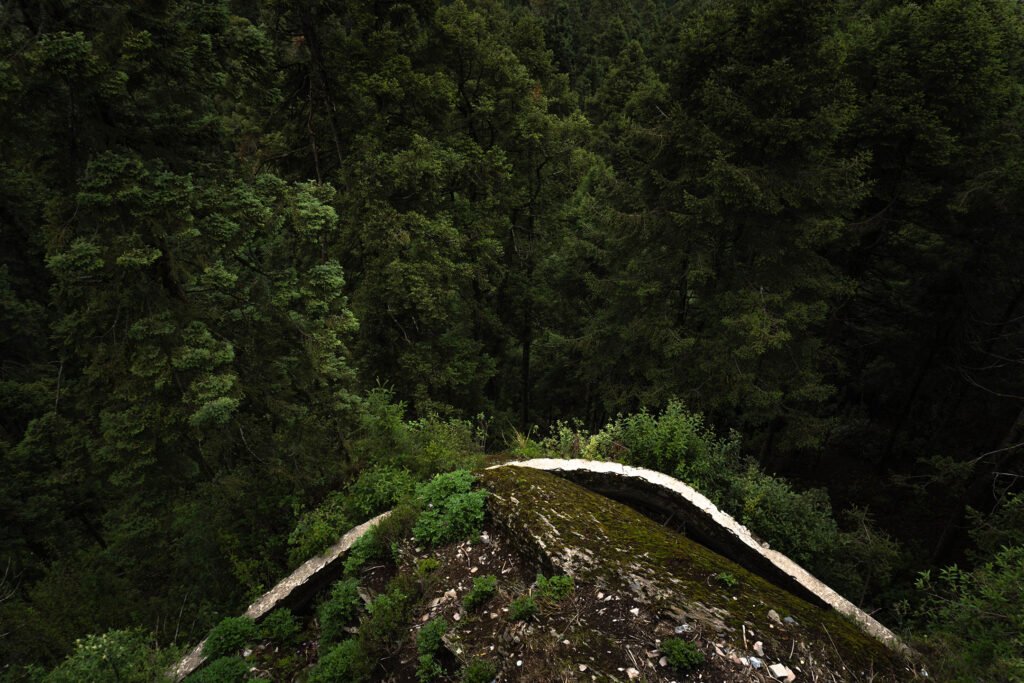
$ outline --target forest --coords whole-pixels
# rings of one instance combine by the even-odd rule
[[[71,681],[89,642],[166,662],[351,526],[394,502],[418,481],[498,453],[577,456],[589,450],[680,475],[933,658],[935,680],[1024,681],[1024,6],[1013,0],[6,0],[0,3],[0,681]]]

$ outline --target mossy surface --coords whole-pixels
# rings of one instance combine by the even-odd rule
[[[535,560],[581,579],[616,590],[628,590],[639,603],[645,603],[668,620],[687,623],[705,634],[707,639],[739,652],[745,652],[744,637],[763,641],[765,651],[814,668],[835,672],[847,671],[854,677],[871,672],[882,680],[901,680],[907,676],[907,662],[832,610],[810,604],[684,536],[654,522],[633,509],[549,473],[532,469],[509,467],[483,472],[482,483],[492,492],[488,504],[493,521],[520,545],[519,552],[535,556]],[[768,615],[770,610],[797,623],[775,623]],[[715,577],[726,573],[737,579],[734,586],[725,585]]]

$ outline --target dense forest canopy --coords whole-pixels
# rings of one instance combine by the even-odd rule
[[[683,420],[706,442],[729,441],[731,483],[702,482],[734,500],[797,500],[828,521],[792,554],[812,564],[825,535],[864,561],[844,568],[848,596],[922,639],[954,638],[951,658],[973,663],[962,680],[1023,677],[1024,499],[1019,497],[1024,431],[1024,10],[1015,0],[637,0],[427,1],[161,0],[157,2],[11,0],[0,3],[0,661],[0,678],[29,679],[63,659],[83,635],[140,626],[160,649],[189,644],[323,542],[372,511],[337,496],[383,466],[419,479],[483,450],[550,448],[567,454],[593,434],[624,438],[635,461],[663,468],[650,435]],[[769,528],[782,518],[750,509]]]

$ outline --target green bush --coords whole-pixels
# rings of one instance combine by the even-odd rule
[[[287,644],[292,642],[299,630],[298,625],[290,610],[283,608],[278,608],[268,614],[259,626],[259,633],[261,638],[273,641],[279,644]]]
[[[421,577],[434,573],[440,568],[440,562],[434,558],[423,558],[417,562],[416,570],[417,574]]]
[[[681,673],[690,671],[702,665],[706,659],[697,646],[690,642],[676,638],[666,638],[662,643],[660,649],[668,661],[669,665]]]
[[[347,494],[346,507],[351,517],[358,520],[368,519],[395,506],[398,502],[412,495],[415,491],[416,483],[412,475],[406,470],[386,465],[382,465],[364,471],[355,482],[348,487]]]
[[[380,595],[366,607],[370,616],[362,623],[359,632],[360,641],[367,652],[378,654],[388,653],[402,641],[409,617],[412,597],[401,590],[394,588]]]
[[[549,578],[544,577],[542,574],[538,574],[536,580],[536,596],[543,601],[555,602],[559,602],[563,600],[573,593],[574,589],[574,581],[572,577],[567,575],[555,575]]]
[[[418,509],[410,504],[401,504],[396,507],[391,514],[357,540],[350,549],[343,569],[347,576],[355,576],[369,561],[382,562],[396,560],[396,550],[399,544],[407,538],[419,513]]]
[[[246,617],[230,617],[224,619],[210,631],[202,651],[207,658],[214,659],[225,657],[235,654],[248,644],[255,642],[260,637],[255,621]]]
[[[417,635],[417,650],[420,655],[436,655],[439,650],[443,647],[443,638],[448,629],[448,622],[443,618],[436,618],[427,622],[420,630]]]
[[[471,662],[464,668],[460,677],[461,683],[490,683],[497,677],[497,668],[491,661],[480,659],[476,659]]]
[[[197,671],[186,679],[188,683],[241,683],[247,679],[250,668],[249,664],[243,659],[237,656],[218,658]]]
[[[306,683],[359,683],[369,679],[373,669],[373,661],[366,655],[359,642],[353,639],[344,641],[332,648],[320,657],[319,662],[311,669]]]
[[[529,595],[525,595],[513,600],[509,607],[509,618],[515,621],[526,621],[533,617],[538,611],[538,607],[535,598]]]
[[[444,675],[444,669],[434,656],[430,654],[421,654],[418,659],[418,666],[416,672],[417,680],[423,683],[428,683],[437,679]]]
[[[937,679],[967,683],[971,681],[1024,681],[1024,546],[1003,548],[990,562],[968,572],[953,566],[942,569],[934,580],[928,571],[920,576],[916,586],[927,595],[922,610],[929,625],[928,634],[921,646],[930,659],[930,669]]]
[[[358,618],[362,602],[358,592],[358,581],[354,579],[346,579],[336,582],[332,587],[329,597],[319,607],[317,612],[320,628],[320,637],[323,642],[336,642],[342,640],[347,635],[344,629],[354,624]]]
[[[471,590],[463,597],[463,606],[468,610],[474,610],[488,602],[495,595],[497,587],[497,578],[493,575],[485,575],[474,579]]]
[[[353,526],[345,511],[346,505],[345,496],[339,492],[331,492],[320,506],[302,515],[288,538],[289,552],[289,561],[294,567],[308,559],[324,552],[340,539],[339,538]]]
[[[462,469],[449,473],[438,475],[429,482],[421,486],[417,493],[417,502],[423,509],[413,528],[413,533],[418,541],[434,545],[438,545],[467,538],[479,532],[484,520],[485,491],[471,491],[475,477],[469,472]]]
[[[58,666],[42,679],[47,683],[79,683],[83,681],[103,681],[116,680],[122,683],[145,683],[162,678],[163,672],[156,651],[150,646],[144,633],[136,630],[115,630],[99,635],[91,635],[76,641],[74,651]]]

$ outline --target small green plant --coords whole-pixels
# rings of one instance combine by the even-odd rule
[[[257,640],[259,635],[255,622],[247,617],[230,617],[223,620],[211,630],[203,649],[203,653],[207,658],[214,659],[225,657],[235,654],[247,644]]]
[[[444,676],[444,669],[434,656],[430,654],[421,654],[418,660],[419,663],[416,672],[417,680],[423,683],[428,683]]]
[[[245,660],[237,656],[219,658],[200,669],[186,679],[188,683],[241,683],[246,680],[249,673],[250,666]]]
[[[297,634],[299,629],[294,617],[289,609],[280,608],[271,612],[259,626],[260,637],[281,644],[291,643]]]
[[[326,642],[338,642],[346,636],[345,628],[355,623],[358,616],[362,602],[358,592],[358,581],[354,579],[347,579],[336,582],[332,587],[330,595],[327,600],[320,605],[317,612],[320,628],[321,639]]]
[[[443,645],[443,638],[448,629],[448,622],[442,618],[436,618],[429,621],[422,627],[417,635],[417,650],[419,654],[423,654],[436,655]]]
[[[464,668],[460,678],[461,683],[490,683],[497,677],[497,668],[492,662],[481,659],[475,659]]]
[[[690,671],[702,665],[706,659],[697,646],[690,642],[676,638],[666,638],[661,645],[661,649],[668,661],[669,665],[681,673]]]
[[[545,577],[541,574],[537,574],[536,583],[537,588],[536,593],[538,598],[543,601],[552,602],[559,602],[563,600],[573,593],[574,589],[574,581],[572,577],[567,575],[556,575],[549,578]]]
[[[366,607],[370,617],[360,625],[359,638],[366,651],[376,654],[389,652],[395,645],[401,642],[408,618],[412,598],[400,589],[394,588],[380,595]]]
[[[538,611],[538,607],[535,598],[529,595],[525,595],[513,600],[509,607],[509,618],[515,621],[526,621],[533,617]]]
[[[307,683],[337,683],[341,681],[348,683],[359,683],[368,680],[372,671],[373,663],[361,647],[359,641],[352,639],[343,642],[335,646],[322,656],[316,666],[311,669]]]
[[[731,589],[736,587],[739,583],[738,579],[732,574],[728,572],[720,572],[715,575],[715,580],[720,584]]]
[[[420,577],[424,577],[436,571],[440,566],[440,562],[433,558],[425,558],[417,561],[416,572]]]
[[[497,588],[497,578],[493,575],[485,575],[474,579],[471,590],[463,597],[463,606],[468,610],[472,611],[485,604],[495,595]]]
[[[472,491],[474,476],[464,469],[435,476],[430,482],[421,486],[417,493],[416,500],[423,509],[413,528],[413,534],[419,542],[438,545],[463,539],[478,533],[484,519],[484,506],[487,493],[483,491]]]

